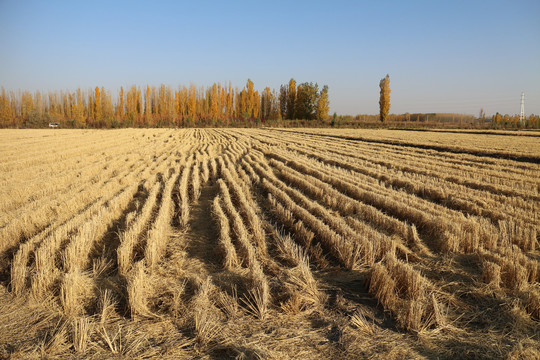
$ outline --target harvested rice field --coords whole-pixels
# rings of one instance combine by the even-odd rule
[[[540,132],[498,133],[330,129],[262,129],[0,130],[0,358],[275,359],[529,359],[540,358]]]

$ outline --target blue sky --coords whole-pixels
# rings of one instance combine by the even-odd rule
[[[378,81],[388,73],[391,81],[391,112],[452,112],[478,114],[482,106],[486,112],[518,113],[521,90],[526,94],[525,113],[540,114],[540,1],[282,1],[42,1],[0,0],[0,86],[10,90],[60,90],[103,86],[115,93],[121,86],[140,85],[189,85],[208,86],[214,82],[231,83],[241,88],[250,77],[259,91],[266,86],[277,89],[292,77],[299,83],[307,81],[329,86],[331,110],[343,114],[378,113]]]

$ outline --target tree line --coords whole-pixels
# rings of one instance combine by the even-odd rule
[[[2,88],[0,95],[0,127],[38,127],[45,126],[50,122],[58,122],[68,127],[106,128],[110,127],[211,126],[231,126],[251,121],[261,122],[284,119],[325,120],[328,116],[329,109],[328,86],[324,85],[321,90],[316,83],[307,82],[297,85],[295,80],[291,79],[288,84],[281,86],[279,93],[267,87],[261,92],[254,89],[254,84],[249,78],[243,89],[233,88],[230,82],[226,87],[217,82],[208,87],[182,86],[176,90],[162,84],[158,87],[148,86],[142,88],[135,85],[125,89],[122,86],[115,96],[102,86],[87,90],[37,92],[33,93],[27,91],[9,92]]]

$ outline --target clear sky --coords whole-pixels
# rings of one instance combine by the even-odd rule
[[[241,88],[250,77],[259,91],[268,86],[277,90],[292,77],[298,82],[313,82],[329,86],[331,110],[343,114],[378,113],[379,80],[389,73],[391,90],[391,113],[418,112],[453,112],[478,114],[482,106],[487,113],[519,113],[521,91],[525,92],[525,114],[540,114],[540,1],[480,1],[440,0],[424,1],[342,1],[338,0],[312,1],[233,1],[53,1],[0,0],[0,86],[10,90],[66,90],[103,86],[115,93],[121,86],[140,85],[187,85],[208,86],[214,82],[231,83]]]

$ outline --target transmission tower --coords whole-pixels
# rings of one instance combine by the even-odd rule
[[[520,112],[519,119],[520,123],[524,123],[525,119],[524,102],[524,92],[522,92],[521,95],[521,101]]]

